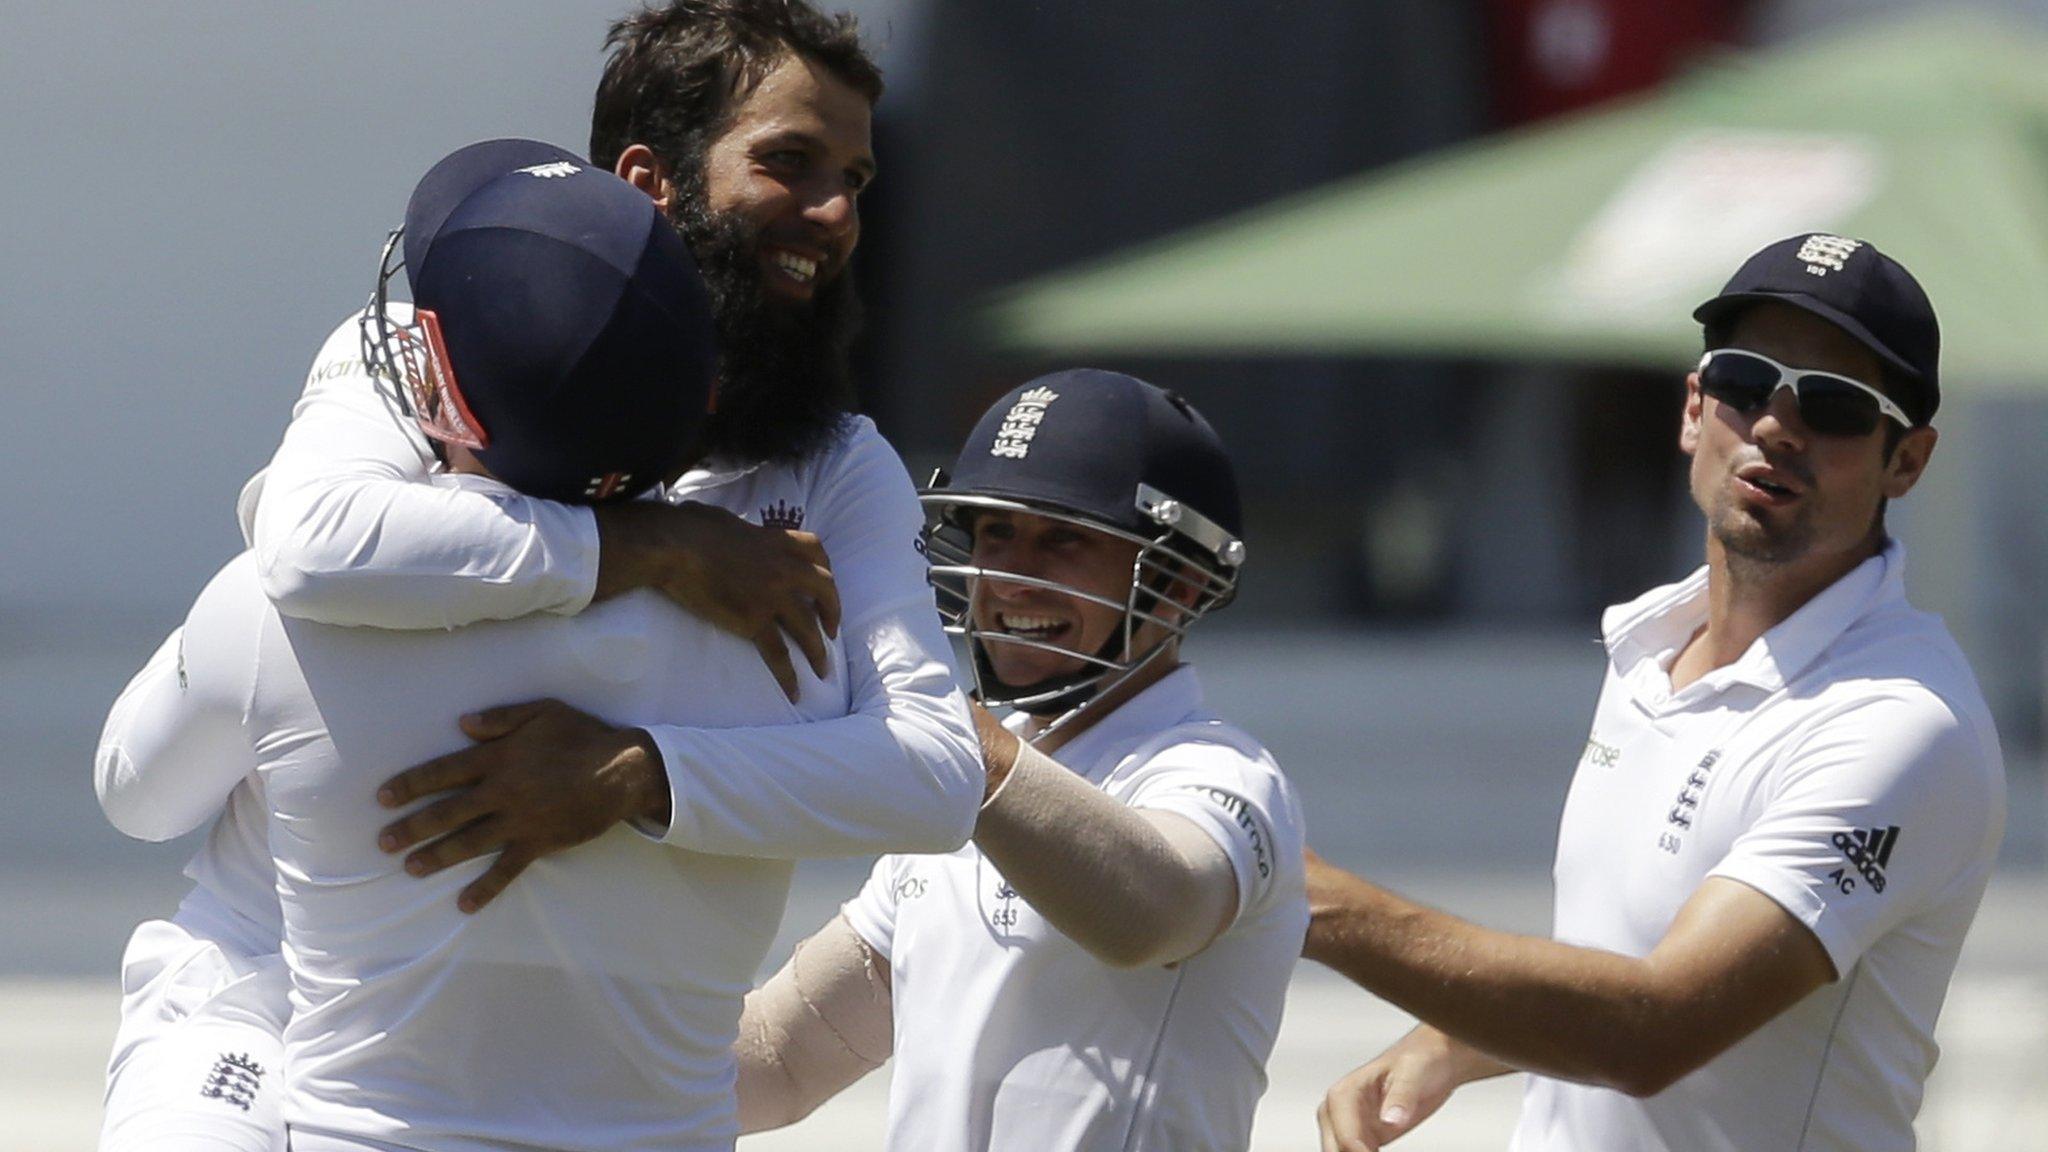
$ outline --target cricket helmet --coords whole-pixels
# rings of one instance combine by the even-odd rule
[[[1199,619],[1233,599],[1245,555],[1235,471],[1215,430],[1184,398],[1125,374],[1076,368],[1039,377],[1005,394],[980,418],[951,470],[940,472],[920,495],[927,512],[926,544],[939,606],[949,632],[966,637],[979,698],[1066,723],[1105,692],[1155,659]],[[1115,599],[1031,575],[982,566],[974,560],[974,520],[985,511],[1017,512],[1066,522],[1129,542],[1137,548],[1126,593]],[[1123,623],[1100,649],[1086,651],[976,623],[973,608],[985,580],[1049,591],[1121,611]],[[1078,660],[1079,670],[1038,684],[1010,685],[999,682],[988,657],[990,646],[1009,644],[1054,652]]]
[[[468,447],[496,477],[530,495],[581,503],[630,498],[668,477],[688,458],[711,401],[716,351],[710,297],[685,244],[644,193],[555,146],[524,140],[493,140],[463,148],[432,167],[413,192],[403,227],[389,238],[363,328],[365,358],[429,438]],[[388,300],[389,286],[402,265],[413,296],[410,310]]]

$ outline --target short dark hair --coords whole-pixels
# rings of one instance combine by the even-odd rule
[[[849,12],[826,16],[802,0],[674,0],[662,7],[646,7],[613,23],[604,42],[610,55],[595,95],[589,155],[594,165],[615,170],[620,154],[633,143],[644,144],[666,163],[686,187],[699,184],[705,151],[729,126],[737,107],[782,60],[793,53],[820,66],[875,104],[882,92],[882,75],[860,43],[857,22]]]
[[[1923,396],[1919,384],[1881,357],[1874,356],[1878,371],[1877,388],[1911,414],[1918,412]],[[1737,320],[1745,309],[1734,308],[1717,315],[1703,324],[1703,350],[1709,352],[1730,346]],[[1885,432],[1883,458],[1889,461],[1908,429],[1892,419],[1885,418],[1880,421]]]

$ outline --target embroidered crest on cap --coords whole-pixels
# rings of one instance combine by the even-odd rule
[[[1048,388],[1040,387],[1025,391],[1005,416],[990,450],[992,456],[1019,459],[1025,458],[1044,418],[1046,410],[1052,402],[1058,399],[1058,394]]]
[[[1795,257],[1807,265],[1806,272],[1816,276],[1825,276],[1831,271],[1841,271],[1847,259],[1863,245],[1861,241],[1827,234],[1815,234],[1806,238]]]
[[[579,171],[579,165],[566,161],[556,161],[517,169],[519,173],[531,175],[540,178],[559,178],[571,176]]]

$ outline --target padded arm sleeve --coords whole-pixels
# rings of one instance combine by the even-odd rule
[[[792,1124],[887,1060],[893,1048],[893,1017],[888,968],[843,919],[836,917],[815,935],[798,946],[791,959],[773,978],[746,998],[736,1043],[738,1107],[742,1134]]]

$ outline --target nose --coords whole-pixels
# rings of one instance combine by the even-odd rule
[[[809,199],[803,212],[803,219],[835,240],[857,233],[859,217],[855,193],[841,181],[834,180],[830,184],[820,187]]]
[[[1781,386],[1774,392],[1763,409],[1751,422],[1751,435],[1759,444],[1768,443],[1781,449],[1796,450],[1803,447],[1811,434],[1799,415],[1796,395],[1790,386]]]

